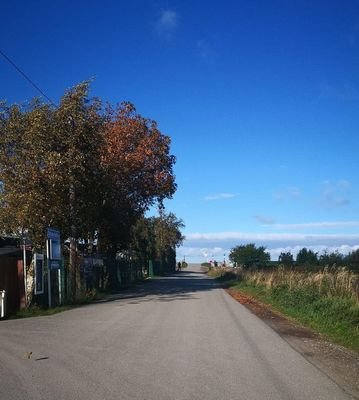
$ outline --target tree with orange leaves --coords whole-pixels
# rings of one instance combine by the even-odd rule
[[[170,198],[176,190],[175,178],[173,172],[173,166],[176,158],[170,154],[170,138],[160,132],[156,122],[145,118],[136,113],[135,107],[130,103],[122,103],[118,109],[109,111],[104,136],[104,142],[101,163],[103,174],[105,178],[104,186],[103,211],[99,235],[100,243],[111,246],[113,251],[119,243],[123,244],[130,238],[128,227],[151,206],[157,202],[161,203],[166,198]]]

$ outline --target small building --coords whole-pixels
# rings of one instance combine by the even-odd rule
[[[0,238],[0,291],[5,290],[6,292],[6,314],[10,315],[15,313],[26,306],[23,261],[23,250],[10,238]],[[27,259],[30,260],[31,255],[29,252]]]

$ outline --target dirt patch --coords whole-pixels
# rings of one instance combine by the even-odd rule
[[[343,347],[329,342],[316,333],[309,329],[291,321],[281,314],[273,310],[267,305],[258,301],[250,296],[231,288],[225,290],[236,300],[248,308],[254,314],[263,320],[296,350],[311,363],[318,368],[341,387],[355,399],[359,399],[359,354]]]

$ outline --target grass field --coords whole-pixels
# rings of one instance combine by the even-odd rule
[[[269,304],[275,309],[304,325],[309,327],[335,342],[359,352],[359,298],[358,294],[359,280],[358,274],[342,269],[331,271],[327,269],[317,272],[287,270],[280,268],[270,271],[237,271],[220,268],[216,271],[210,270],[208,274],[222,280],[229,280],[228,284],[235,289],[251,295],[262,302]]]

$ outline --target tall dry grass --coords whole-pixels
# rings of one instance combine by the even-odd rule
[[[276,269],[268,271],[262,270],[257,270],[249,271],[238,269],[237,274],[239,279],[243,279],[248,282],[257,285],[263,285],[270,289],[284,286],[290,289],[310,288],[316,290],[323,296],[333,296],[354,298],[359,305],[359,274],[349,271],[344,268],[333,270],[325,268],[321,271],[309,272],[311,271],[302,271],[290,270],[280,267]]]

